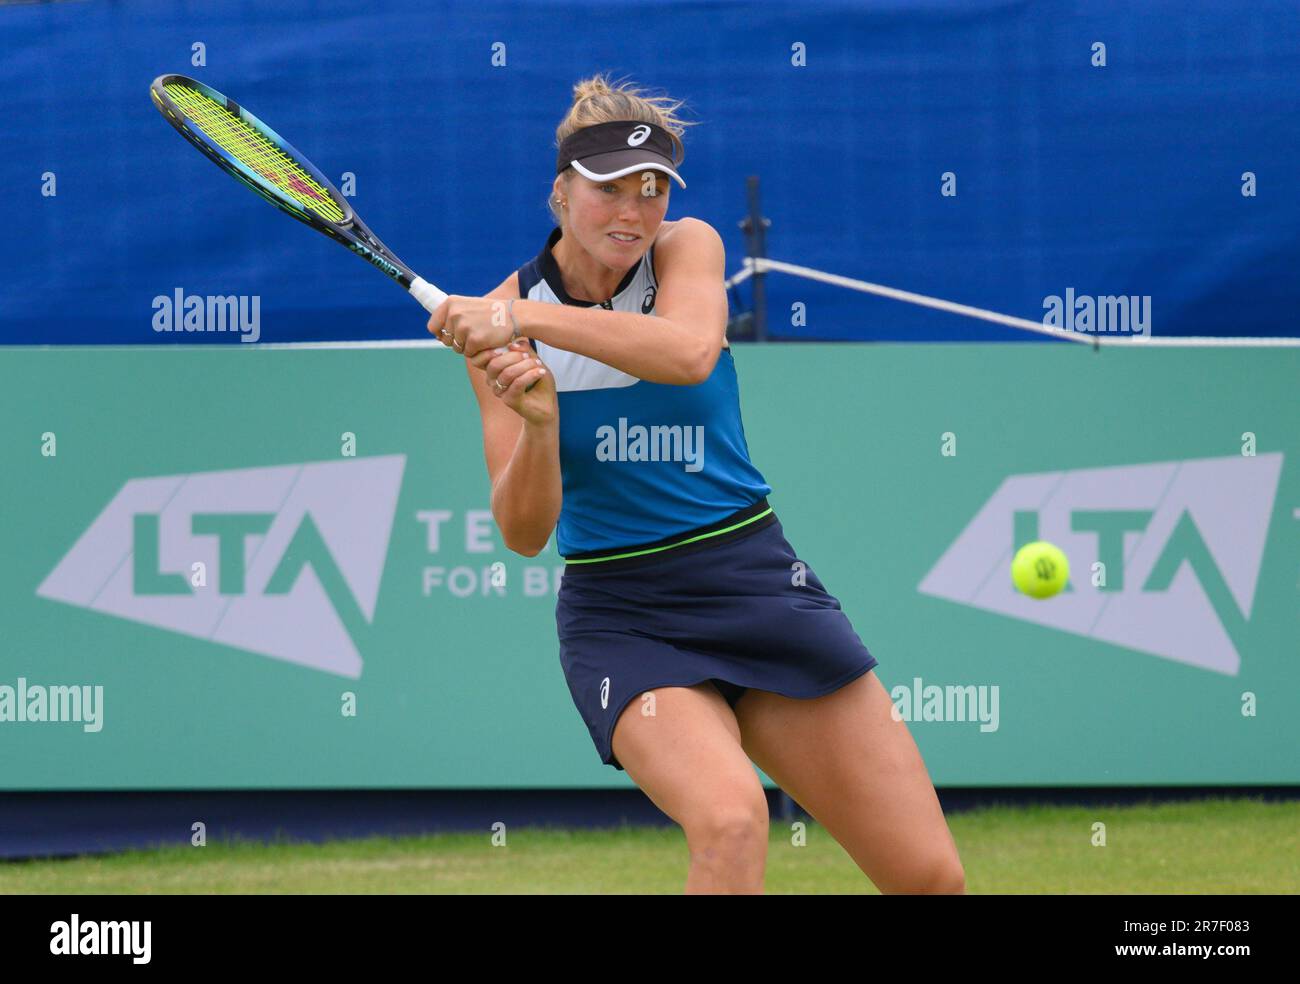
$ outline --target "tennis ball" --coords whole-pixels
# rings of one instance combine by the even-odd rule
[[[1014,585],[1024,594],[1037,599],[1044,599],[1057,594],[1063,589],[1069,579],[1069,564],[1066,555],[1055,545],[1045,541],[1035,541],[1022,546],[1015,555],[1011,565],[1011,574]]]

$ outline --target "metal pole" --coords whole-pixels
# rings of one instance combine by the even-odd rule
[[[753,259],[766,258],[766,241],[765,232],[771,221],[761,216],[759,192],[759,177],[750,175],[747,179],[747,191],[749,214],[740,224],[747,237],[748,255]],[[762,342],[767,340],[766,316],[765,273],[756,270],[752,277],[755,341]]]

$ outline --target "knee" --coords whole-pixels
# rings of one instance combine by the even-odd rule
[[[686,826],[688,842],[698,846],[700,852],[708,856],[724,855],[730,857],[742,856],[766,847],[769,826],[766,800],[761,797],[758,803],[720,805],[703,811],[698,818]]]
[[[954,858],[944,864],[932,877],[928,894],[941,894],[964,895],[966,891],[964,868],[958,859]]]
[[[955,855],[943,855],[915,865],[891,892],[898,894],[965,894],[966,885],[963,865]]]

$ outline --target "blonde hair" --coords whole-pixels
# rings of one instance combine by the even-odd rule
[[[699,124],[681,118],[676,112],[686,103],[664,95],[654,96],[626,81],[611,83],[602,72],[575,84],[573,88],[573,103],[556,130],[555,147],[557,151],[568,136],[580,129],[602,123],[625,120],[654,123],[668,132],[672,139],[675,157],[685,152],[681,137],[687,127]],[[561,225],[561,212],[552,196],[548,194],[547,204],[556,225]],[[575,172],[570,166],[562,174],[566,184]]]

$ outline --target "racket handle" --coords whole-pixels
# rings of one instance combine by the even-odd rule
[[[432,313],[447,299],[448,295],[422,278],[417,276],[410,286],[409,291],[429,313]]]

